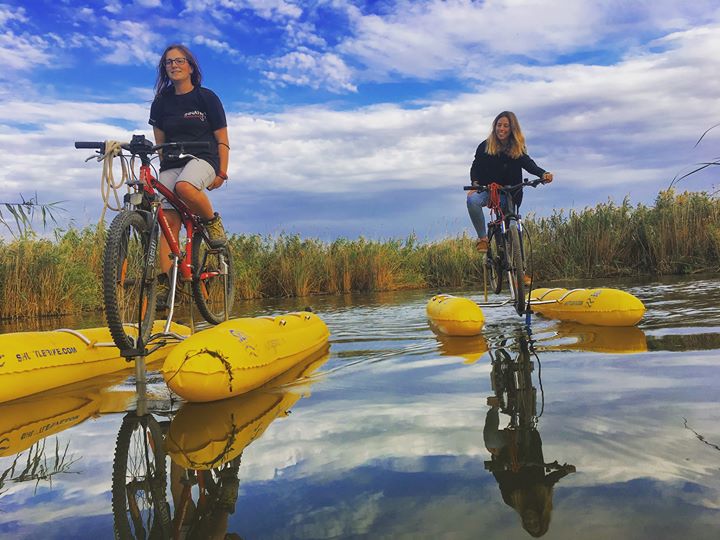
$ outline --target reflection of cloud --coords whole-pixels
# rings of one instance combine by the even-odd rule
[[[54,477],[52,483],[40,482],[36,488],[34,481],[11,485],[6,493],[0,496],[0,509],[5,523],[17,522],[19,535],[23,530],[43,529],[65,519],[93,516],[111,515],[110,497],[112,466],[115,442],[121,419],[121,415],[112,415],[85,422],[57,435],[57,440],[61,451],[69,443],[68,452],[77,462],[72,465],[71,472]],[[46,453],[54,453],[55,436],[46,440]],[[0,459],[0,471],[5,469],[15,456]]]

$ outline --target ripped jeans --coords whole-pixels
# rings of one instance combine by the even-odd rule
[[[487,235],[487,231],[485,218],[483,208],[487,206],[489,199],[489,192],[485,191],[480,192],[473,192],[467,196],[467,207],[473,225],[479,238],[485,238]],[[500,196],[501,205],[504,209],[507,205],[507,197],[503,192]]]

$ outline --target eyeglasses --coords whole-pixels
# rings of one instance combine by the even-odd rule
[[[164,62],[165,67],[170,67],[174,64],[173,63],[179,66],[184,66],[187,61],[187,59],[183,57],[180,57],[176,58],[167,58]]]

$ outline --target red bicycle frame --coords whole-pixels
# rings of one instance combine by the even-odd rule
[[[177,195],[152,176],[150,164],[142,164],[139,171],[139,178],[142,183],[143,189],[150,197],[155,195],[155,189],[161,193],[179,213],[187,235],[186,249],[184,258],[181,258],[181,252],[179,242],[171,230],[163,208],[159,206],[157,212],[158,221],[161,231],[169,246],[171,252],[177,259],[180,276],[183,281],[189,281],[193,278],[191,261],[192,245],[192,239],[196,229],[197,218]],[[210,276],[206,276],[201,276],[201,280]]]

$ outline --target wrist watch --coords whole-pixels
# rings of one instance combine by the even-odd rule
[[[227,180],[228,178],[228,177],[227,173],[223,171],[219,171],[216,175],[224,180]]]

